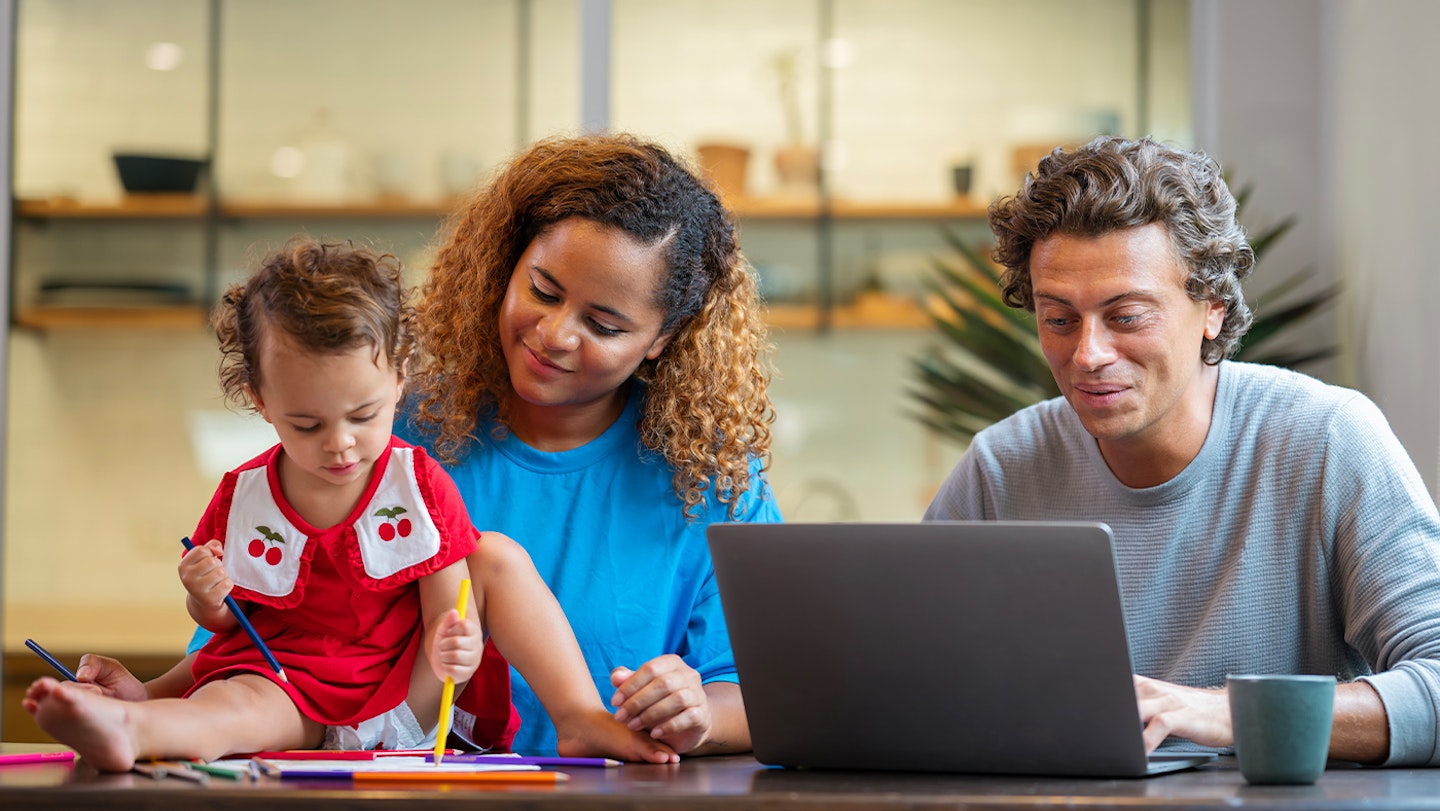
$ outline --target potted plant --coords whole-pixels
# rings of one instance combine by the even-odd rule
[[[818,187],[819,171],[818,149],[804,138],[799,91],[801,56],[798,47],[779,51],[773,58],[772,66],[776,74],[783,121],[785,126],[786,140],[775,152],[775,165],[782,189],[812,193]]]
[[[1024,407],[1061,394],[1040,349],[1033,314],[1007,306],[1000,298],[1000,269],[982,252],[947,230],[946,239],[960,259],[959,263],[937,258],[925,283],[933,302],[929,312],[943,341],[913,360],[919,383],[909,392],[921,408],[913,417],[943,436],[968,444],[976,432]],[[1337,283],[1309,295],[1292,295],[1312,274],[1307,268],[1288,276],[1250,304],[1256,316],[1235,358],[1241,360],[1296,368],[1334,355],[1339,350],[1333,345],[1288,349],[1276,340],[1332,302],[1340,291]],[[1291,217],[1251,237],[1257,263],[1295,223]],[[1238,215],[1252,190],[1247,186],[1236,194]]]

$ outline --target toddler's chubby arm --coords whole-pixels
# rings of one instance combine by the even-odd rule
[[[468,563],[485,621],[501,654],[524,676],[554,723],[560,755],[616,757],[628,761],[659,763],[677,762],[680,758],[668,743],[641,731],[629,729],[605,709],[573,631],[561,607],[537,571],[527,553],[518,543],[498,532],[485,532],[477,550],[469,556]]]
[[[194,621],[207,630],[215,633],[226,631],[237,626],[238,621],[223,602],[234,587],[222,562],[223,546],[221,541],[213,539],[202,546],[198,545],[184,553],[178,567],[179,576],[187,592],[186,604],[187,610]]]
[[[466,597],[467,603],[464,620],[460,617],[455,605],[463,581],[470,576],[466,563],[462,560],[420,579],[419,584],[424,632],[425,655],[437,679],[453,678],[458,689],[474,674],[480,663],[484,645],[484,636],[473,594]]]

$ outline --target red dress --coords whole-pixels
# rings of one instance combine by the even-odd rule
[[[242,629],[217,634],[198,653],[192,670],[197,686],[241,672],[260,673],[282,686],[305,717],[329,726],[353,725],[389,711],[405,700],[415,659],[421,654],[423,629],[418,579],[463,559],[476,548],[478,536],[450,477],[421,450],[393,437],[387,452],[376,462],[368,488],[347,520],[326,530],[310,526],[285,501],[278,482],[279,445],[225,476],[193,536],[198,544],[213,538],[224,540],[224,562],[235,587],[232,593],[283,668],[290,683],[281,682]],[[467,692],[483,692],[489,735],[496,747],[507,747],[519,720],[509,702],[508,664],[489,643]]]

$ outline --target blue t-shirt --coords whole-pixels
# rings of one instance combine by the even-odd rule
[[[705,534],[707,524],[728,519],[725,505],[709,500],[709,510],[697,507],[695,520],[687,522],[672,483],[673,471],[660,456],[641,448],[638,430],[644,389],[636,384],[622,416],[600,436],[582,447],[557,453],[540,452],[512,436],[491,440],[487,423],[474,432],[486,440],[470,447],[456,466],[448,467],[477,530],[502,532],[524,547],[558,600],[574,630],[597,688],[597,700],[608,710],[614,692],[608,674],[616,666],[635,668],[657,656],[674,652],[700,673],[703,682],[738,681]],[[543,708],[525,681],[512,668],[514,702],[523,720],[514,751],[539,755],[556,753],[555,732]],[[752,466],[752,487],[742,498],[735,521],[777,522],[783,519],[757,461]],[[404,439],[428,448],[427,439],[399,421],[395,432]]]

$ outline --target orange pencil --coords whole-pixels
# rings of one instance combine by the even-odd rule
[[[406,771],[356,772],[352,778],[355,783],[538,783],[552,784],[570,779],[568,775],[554,771],[525,771],[515,770],[470,772],[428,771]]]

